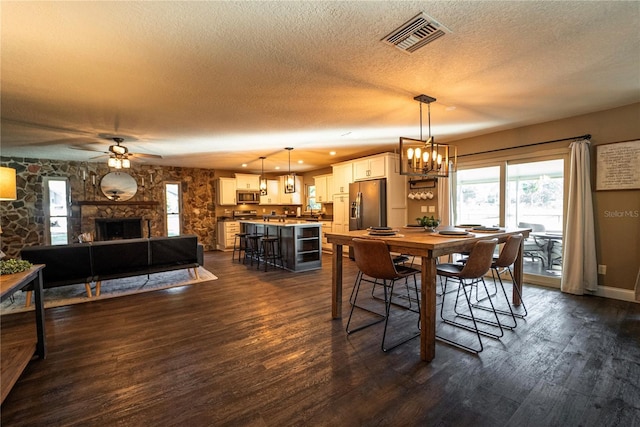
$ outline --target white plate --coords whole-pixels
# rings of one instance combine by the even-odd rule
[[[456,230],[442,230],[437,233],[441,235],[454,236],[463,236],[469,234],[469,232],[468,231]]]
[[[467,238],[474,237],[476,236],[472,233],[462,234],[446,234],[434,233],[436,234],[440,237],[455,238]]]

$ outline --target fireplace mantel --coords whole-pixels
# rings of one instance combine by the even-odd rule
[[[77,201],[72,203],[79,206],[88,205],[130,205],[151,206],[156,206],[160,204],[156,201],[122,201],[102,200],[97,201]]]

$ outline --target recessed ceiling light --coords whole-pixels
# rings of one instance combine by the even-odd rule
[[[331,151],[328,153],[332,156],[336,155],[336,152],[335,151]]]
[[[298,164],[302,164],[305,162],[302,160],[298,160]]]
[[[244,168],[248,167],[247,166],[246,162],[245,164],[244,162],[241,166]]]
[[[452,111],[456,110],[456,107],[454,106],[449,106],[444,109],[447,111]]]
[[[278,166],[276,166],[275,169],[278,170],[281,168]]]

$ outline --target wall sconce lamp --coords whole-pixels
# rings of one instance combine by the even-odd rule
[[[0,201],[11,201],[16,200],[17,196],[16,183],[16,170],[12,168],[6,167],[0,167]],[[4,257],[2,251],[0,251],[0,258]],[[0,234],[2,234],[2,229],[0,225]]]
[[[12,168],[6,167],[0,167],[0,201],[9,201],[16,200],[17,196],[16,183],[16,170]]]

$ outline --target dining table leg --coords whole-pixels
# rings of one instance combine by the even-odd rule
[[[420,347],[420,351],[421,359],[425,361],[432,361],[435,357],[436,323],[436,285],[437,275],[436,258],[423,256],[421,259],[422,268],[421,273],[421,294],[420,317],[421,326]]]
[[[337,319],[342,317],[342,291],[343,269],[343,245],[333,243],[332,266],[332,318]]]
[[[523,253],[523,246],[524,238],[521,242],[517,257],[514,263],[514,268],[513,275],[514,280],[512,294],[512,301],[513,305],[518,306],[521,304],[521,300],[520,295],[522,294],[523,272],[523,262],[524,258]]]

